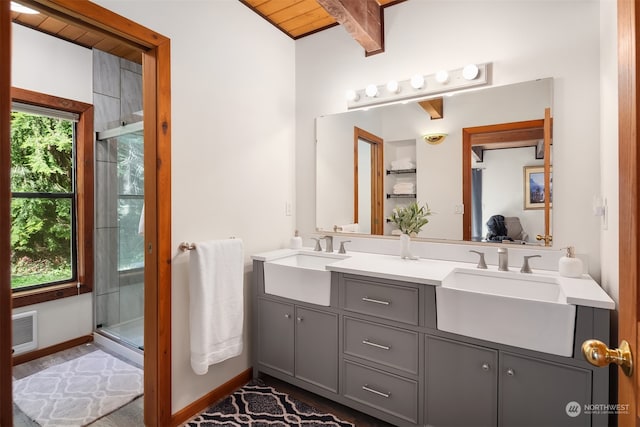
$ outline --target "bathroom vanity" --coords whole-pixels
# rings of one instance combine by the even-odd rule
[[[608,425],[608,414],[592,405],[609,403],[609,369],[596,368],[585,361],[580,350],[583,341],[593,338],[609,343],[609,321],[613,302],[587,275],[584,279],[585,291],[563,281],[559,297],[573,309],[573,326],[569,354],[561,355],[509,344],[511,337],[499,335],[500,323],[511,327],[510,320],[497,310],[480,314],[496,325],[495,338],[498,342],[439,329],[438,311],[446,309],[437,303],[437,289],[448,283],[452,274],[469,271],[475,267],[466,263],[429,260],[407,261],[395,256],[353,253],[349,258],[332,260],[315,269],[328,272],[330,291],[326,305],[307,302],[304,297],[286,298],[286,291],[276,295],[265,292],[265,275],[271,281],[269,262],[292,255],[293,251],[282,250],[254,256],[254,315],[253,360],[254,376],[265,373],[398,426],[482,425],[487,426],[540,425],[569,426]],[[543,274],[531,276],[543,281],[556,276]],[[293,266],[302,270],[310,267]],[[528,307],[517,309],[526,312]]]

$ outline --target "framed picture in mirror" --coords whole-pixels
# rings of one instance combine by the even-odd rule
[[[524,195],[524,209],[544,209],[545,205],[545,189],[544,166],[524,166]],[[552,203],[552,171],[550,168],[550,175],[549,180],[550,184],[549,193],[549,207]]]

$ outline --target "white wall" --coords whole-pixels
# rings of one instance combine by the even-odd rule
[[[92,104],[92,55],[91,50],[43,34],[12,23],[12,86]],[[13,314],[34,310],[38,311],[38,348],[43,348],[91,333],[93,329],[92,309],[93,310],[91,294],[84,294],[79,296],[23,307],[13,310]]]
[[[295,84],[294,42],[246,7],[236,0],[198,1],[137,0],[133,1],[99,0],[99,4],[171,38],[172,112],[172,244],[176,251],[173,261],[172,294],[172,412],[176,412],[251,366],[249,337],[245,334],[245,349],[243,355],[212,367],[205,376],[195,376],[189,364],[188,314],[188,254],[177,254],[177,246],[182,241],[195,242],[234,236],[243,240],[247,264],[251,254],[285,245],[293,234],[294,216],[285,216],[286,203],[295,204],[294,184]],[[248,297],[250,286],[247,274],[244,293]],[[247,323],[250,319],[251,307],[247,306]]]
[[[591,272],[598,279],[600,275],[600,246],[598,219],[591,214],[592,197],[600,188],[600,106],[599,4],[597,0],[551,2],[532,0],[510,1],[444,1],[420,0],[400,3],[385,10],[385,53],[365,58],[362,48],[339,26],[296,41],[297,108],[296,113],[296,167],[298,228],[308,235],[315,228],[315,168],[313,119],[318,116],[346,111],[345,91],[351,88],[361,89],[370,83],[380,84],[392,79],[404,80],[416,73],[430,74],[442,69],[455,69],[471,62],[492,62],[493,85],[501,85],[547,77],[554,77],[554,208],[553,217],[554,247],[575,245],[578,252],[586,254]]]

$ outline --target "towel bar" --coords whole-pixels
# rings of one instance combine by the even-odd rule
[[[187,251],[194,250],[196,249],[196,245],[194,243],[182,242],[181,244],[180,242],[178,249],[183,252]]]
[[[194,243],[185,242],[181,242],[179,245],[178,249],[182,252],[184,252],[197,249],[196,248],[196,244]],[[231,239],[235,239],[235,237],[233,236],[229,238]]]

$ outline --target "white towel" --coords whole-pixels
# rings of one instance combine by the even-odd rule
[[[353,224],[346,224],[339,226],[337,231],[354,233],[358,232],[359,227],[357,222]]]
[[[415,163],[410,160],[412,159],[408,158],[402,158],[404,159],[399,159],[391,162],[391,169],[394,170],[412,169],[415,168]]]
[[[393,186],[393,193],[396,194],[410,194],[415,193],[415,184],[411,183],[398,183]]]
[[[242,242],[239,238],[196,243],[196,249],[190,252],[189,275],[190,310],[190,335],[191,367],[197,375],[205,375],[208,371],[208,366],[242,354],[243,348],[243,281],[244,259]]]

